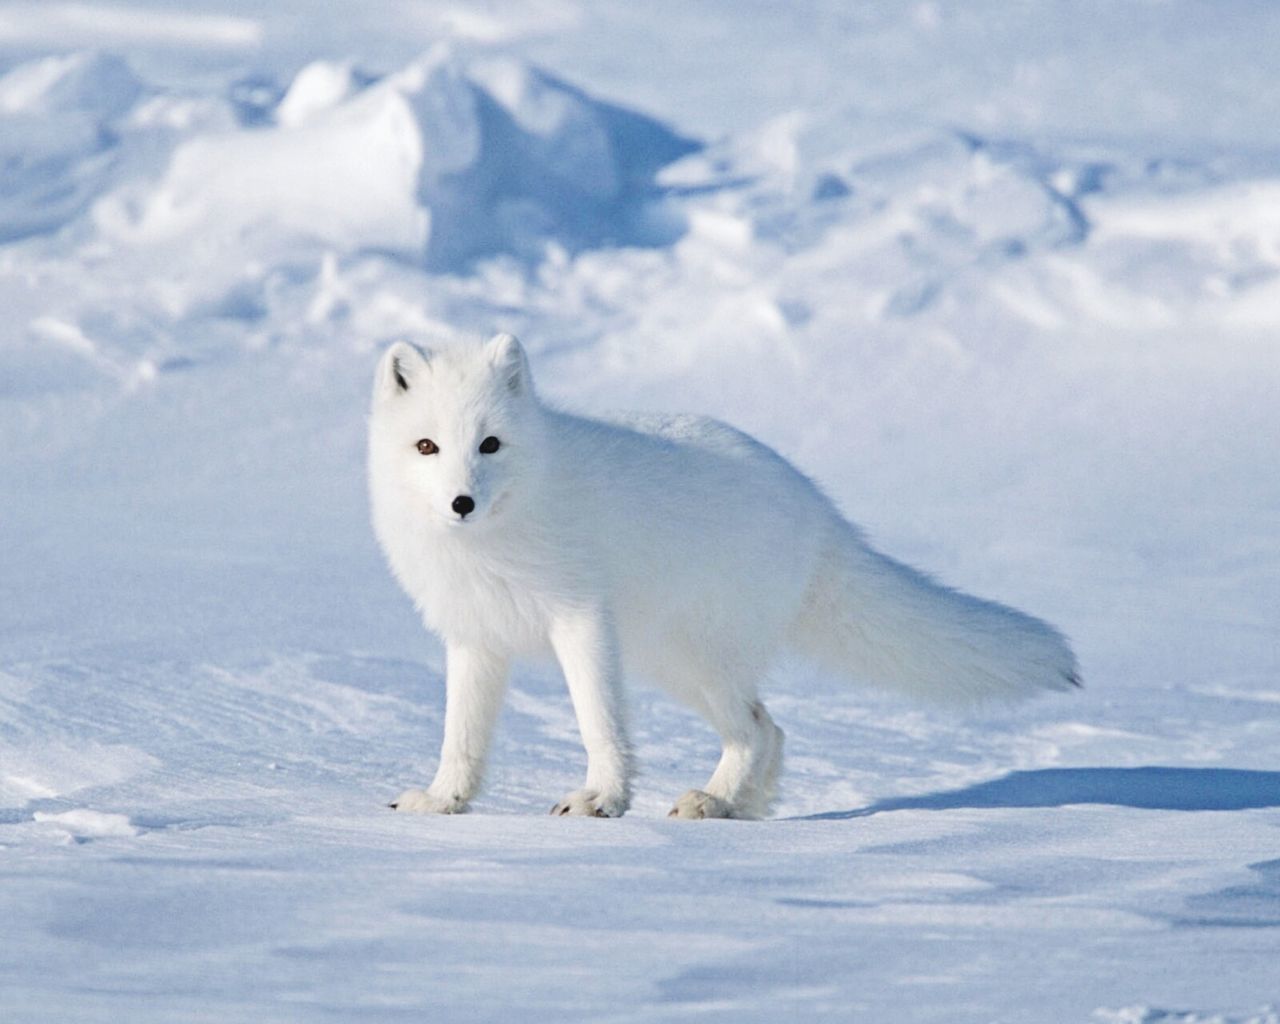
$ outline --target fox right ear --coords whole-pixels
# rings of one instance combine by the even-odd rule
[[[530,383],[530,374],[527,358],[522,346],[514,335],[507,333],[498,333],[488,343],[492,365],[504,376],[508,389],[518,395],[524,394],[528,391]]]
[[[409,391],[428,366],[428,357],[419,348],[401,340],[392,345],[383,355],[376,376],[376,392],[381,395],[395,395]]]

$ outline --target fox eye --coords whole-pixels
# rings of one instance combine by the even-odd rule
[[[482,441],[479,447],[479,452],[483,454],[492,454],[498,451],[501,445],[499,439],[493,436],[489,436]]]
[[[416,447],[419,453],[423,455],[432,455],[438,453],[439,449],[435,442],[429,439],[424,439],[417,440]]]

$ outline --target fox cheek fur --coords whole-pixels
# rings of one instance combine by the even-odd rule
[[[768,814],[781,766],[783,739],[759,695],[780,650],[789,648],[855,680],[941,701],[1011,698],[1080,684],[1075,658],[1065,639],[1049,624],[1006,606],[955,591],[872,548],[814,483],[767,446],[721,422],[697,416],[655,416],[594,420],[561,413],[538,402],[524,351],[509,334],[482,345],[425,352],[403,342],[392,346],[378,364],[370,425],[369,478],[374,527],[394,574],[446,646],[446,708],[440,765],[430,787],[404,792],[393,805],[404,811],[451,813],[464,810],[481,785],[486,755],[513,657],[549,653],[561,665],[587,756],[585,783],[553,805],[555,814],[617,816],[630,804],[633,766],[625,713],[624,674],[649,678],[700,713],[722,737],[722,757],[710,780],[676,800],[672,816],[752,818]]]

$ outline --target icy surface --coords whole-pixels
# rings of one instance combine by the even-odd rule
[[[1276,1024],[1280,981],[1280,180],[1278,11],[1264,4],[635,4],[555,1],[323,4],[0,2],[0,668],[0,1021],[797,1020]],[[578,780],[583,760],[567,695],[549,666],[522,666],[514,680],[487,790],[471,815],[437,820],[393,815],[383,803],[431,775],[442,720],[442,654],[387,575],[367,525],[362,468],[367,381],[379,346],[404,333],[520,333],[547,398],[586,411],[616,407],[711,412],[758,434],[812,473],[885,549],[958,585],[1043,615],[1073,636],[1088,684],[1082,695],[973,716],[885,703],[798,665],[781,665],[767,701],[789,741],[779,821],[668,823],[670,799],[707,777],[716,745],[697,718],[641,687],[632,707],[641,774],[634,811],[621,821],[554,821],[544,811]]]

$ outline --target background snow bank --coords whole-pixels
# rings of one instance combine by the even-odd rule
[[[1278,281],[1275,13],[1259,6],[1113,5],[809,7],[523,2],[497,8],[374,0],[334,16],[302,3],[97,5],[0,3],[0,599],[0,864],[7,873],[0,985],[14,1019],[431,1019],[680,1020],[694,1014],[751,1019],[1266,1021],[1276,989],[1280,543]],[[521,668],[503,721],[490,786],[473,817],[439,822],[389,816],[381,802],[432,771],[441,718],[441,654],[389,579],[367,529],[361,465],[368,378],[377,348],[393,336],[521,333],[543,392],[570,407],[706,410],[757,433],[812,472],[888,551],[1061,624],[1076,640],[1090,688],[1080,698],[970,719],[885,704],[796,666],[781,666],[769,705],[790,737],[781,822],[685,829],[662,818],[671,798],[711,771],[715,742],[689,714],[641,688],[633,712],[643,776],[634,814],[617,823],[545,821],[540,812],[577,781],[582,756],[568,699],[552,670]]]
[[[317,61],[302,68],[281,97],[264,84],[239,111],[240,124],[228,130],[196,131],[176,144],[158,183],[137,185],[101,205],[96,217],[108,236],[131,246],[186,242],[174,255],[189,262],[225,259],[233,252],[267,262],[299,249],[376,250],[441,269],[462,268],[475,257],[501,252],[534,259],[551,238],[572,249],[601,244],[660,244],[678,232],[677,220],[656,213],[655,171],[695,147],[648,118],[584,96],[541,71],[506,55],[467,59],[442,46],[394,73],[381,77],[363,74],[349,62]],[[119,62],[96,62],[57,92],[64,96],[87,76],[100,90],[108,73],[120,73]],[[10,71],[8,93],[20,97],[23,82],[48,75],[49,59]],[[77,112],[86,119],[101,114],[93,107]],[[153,114],[134,130],[151,127]]]

